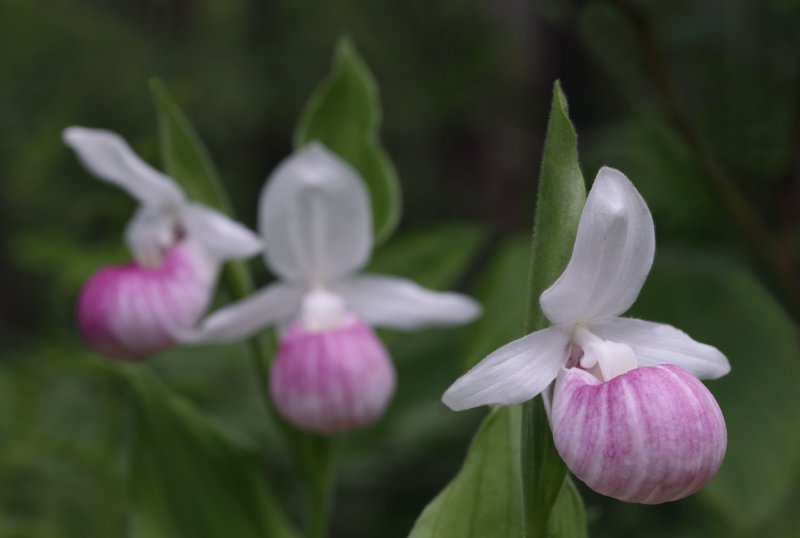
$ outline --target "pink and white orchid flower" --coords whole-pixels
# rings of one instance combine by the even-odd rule
[[[697,342],[670,325],[620,317],[634,302],[653,263],[656,234],[649,208],[629,180],[619,171],[604,167],[598,174],[583,209],[572,257],[561,277],[540,296],[540,304],[552,326],[523,337],[496,350],[458,380],[444,393],[443,402],[455,411],[487,404],[518,404],[544,392],[557,450],[575,475],[596,491],[622,500],[653,504],[681,498],[699,489],[715,474],[723,459],[727,441],[725,423],[715,399],[698,379],[715,379],[730,372],[728,359],[714,347]]]
[[[121,187],[139,202],[139,208],[127,227],[124,237],[135,259],[127,265],[103,267],[85,283],[78,301],[78,325],[87,343],[95,350],[112,358],[131,360],[142,358],[170,347],[177,342],[177,335],[195,325],[205,311],[211,299],[220,265],[225,259],[250,257],[262,250],[260,237],[221,213],[189,200],[175,182],[140,159],[120,136],[109,131],[70,126],[63,132],[63,139],[76,153],[86,168],[99,178]]]
[[[271,175],[260,197],[259,224],[265,247],[265,263],[280,279],[245,300],[210,315],[194,332],[185,334],[185,342],[237,341],[271,325],[289,328],[282,333],[280,349],[271,369],[271,393],[282,416],[301,428],[322,433],[336,433],[362,427],[380,417],[394,390],[395,374],[390,358],[369,326],[411,330],[428,325],[466,324],[481,313],[478,303],[460,294],[427,290],[404,278],[358,273],[368,262],[372,248],[371,203],[363,181],[354,169],[319,143],[312,143],[285,159]]]

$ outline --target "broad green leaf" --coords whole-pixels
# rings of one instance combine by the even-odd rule
[[[190,199],[217,209],[232,216],[232,207],[222,182],[207,150],[188,119],[181,110],[163,82],[154,78],[149,82],[157,113],[159,129],[159,142],[164,169],[167,174],[180,184]],[[224,265],[222,280],[230,295],[237,299],[247,296],[252,290],[252,279],[243,262],[237,261],[230,261]]]
[[[631,312],[633,316],[673,324],[700,341],[717,347],[728,356],[733,370],[726,377],[706,383],[719,402],[727,423],[729,440],[727,454],[718,474],[700,495],[729,519],[733,527],[746,531],[753,531],[773,518],[775,509],[784,502],[800,473],[800,415],[800,346],[797,328],[766,290],[745,272],[724,266],[699,267],[662,255]],[[679,259],[698,259],[700,255],[681,252]]]
[[[292,538],[296,536],[267,489],[263,469],[257,452],[199,415],[185,402],[166,389],[157,378],[139,366],[126,371],[132,392],[135,431],[132,446],[132,464],[130,475],[133,510],[132,524],[133,536],[145,538],[206,537],[235,536],[239,538]]]
[[[482,538],[492,536],[511,538],[522,536],[522,519],[519,440],[520,410],[518,406],[496,408],[491,411],[476,434],[461,470],[456,477],[422,513],[408,538]]]
[[[295,146],[299,148],[312,141],[319,141],[350,163],[360,174],[366,183],[371,196],[375,242],[380,243],[390,235],[398,223],[400,215],[400,189],[394,166],[378,140],[378,130],[382,119],[377,85],[367,66],[349,39],[341,38],[337,45],[332,72],[316,89],[307,103],[298,123],[295,135]]]
[[[547,322],[539,306],[539,296],[562,272],[570,257],[586,195],[584,180],[579,166],[576,134],[568,115],[567,103],[559,83],[556,81],[542,160],[534,226],[527,301],[528,307],[526,330],[530,332],[546,327]],[[562,488],[566,467],[556,451],[541,396],[523,404],[522,424],[523,486],[526,538],[546,536],[551,510]]]

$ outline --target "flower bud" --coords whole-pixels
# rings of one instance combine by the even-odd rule
[[[197,247],[185,242],[172,247],[166,254],[163,264],[155,268],[146,268],[132,262],[125,265],[104,267],[91,276],[84,286],[78,299],[77,312],[79,329],[88,345],[96,351],[111,358],[125,360],[140,359],[171,347],[176,341],[175,334],[193,326],[207,308],[213,289],[216,271]]]
[[[270,388],[273,399],[281,415],[288,421],[302,429],[324,434],[340,433],[362,428],[376,421],[383,413],[395,389],[395,371],[387,352],[373,331],[354,316],[346,314],[338,326],[317,330],[311,328],[301,320],[290,326],[283,336],[277,356],[271,370]]]
[[[672,365],[637,368],[605,382],[578,368],[571,368],[557,381],[551,413],[551,420],[556,448],[572,472],[596,492],[625,501],[653,504],[680,499],[697,491],[711,479],[720,466],[725,453],[727,438],[725,423],[720,409],[714,398],[702,383],[682,368]]]

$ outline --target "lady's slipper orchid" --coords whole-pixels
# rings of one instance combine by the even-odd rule
[[[430,291],[402,278],[357,273],[367,263],[372,245],[371,207],[368,194],[358,172],[318,143],[312,143],[284,160],[269,178],[260,197],[259,223],[264,242],[266,265],[281,279],[241,302],[210,315],[195,332],[185,334],[185,341],[234,341],[248,336],[269,325],[289,326],[282,336],[280,348],[272,368],[271,393],[282,415],[297,426],[322,433],[337,433],[366,425],[380,417],[394,390],[395,373],[388,355],[369,325],[411,330],[426,325],[463,324],[475,318],[481,309],[474,301],[460,294]]]
[[[91,347],[109,357],[128,360],[141,358],[165,350],[177,342],[177,334],[193,327],[205,311],[211,298],[221,262],[227,259],[249,257],[262,250],[260,238],[224,215],[202,205],[189,201],[176,183],[141,160],[120,136],[109,131],[70,126],[63,134],[64,142],[74,149],[85,167],[98,177],[123,188],[141,204],[127,228],[125,238],[135,260],[124,266],[101,268],[85,285],[78,300],[78,323],[84,338]]]
[[[487,357],[445,391],[443,402],[456,411],[486,404],[517,404],[544,393],[557,449],[574,474],[598,492],[624,500],[652,504],[681,498],[701,488],[717,471],[727,446],[724,420],[714,397],[697,378],[718,378],[730,370],[727,359],[716,348],[697,342],[673,326],[620,317],[634,302],[651,267],[656,246],[652,217],[643,199],[622,172],[604,167],[598,174],[583,211],[571,260],[560,278],[540,296],[540,304],[552,326],[505,345]]]

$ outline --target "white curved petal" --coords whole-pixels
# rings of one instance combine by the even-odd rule
[[[74,150],[85,167],[95,175],[122,188],[141,203],[149,206],[180,205],[185,197],[182,191],[172,179],[153,168],[137,156],[123,138],[111,131],[73,126],[63,130],[63,141]]]
[[[662,364],[671,364],[681,367],[700,379],[716,379],[730,372],[729,360],[715,347],[695,341],[683,331],[669,325],[628,318],[618,318],[600,324],[591,326],[589,330],[601,338],[626,344],[632,348],[636,356],[639,366],[650,366]]]
[[[550,327],[531,334],[505,345],[488,356],[455,382],[443,395],[442,401],[455,412],[483,405],[504,405],[517,404],[528,400],[545,390],[556,377],[566,360],[569,337],[569,332],[560,327]]]
[[[271,175],[261,195],[259,210],[259,230],[265,240],[266,250],[265,255],[268,266],[286,281],[316,281],[329,282],[362,268],[370,255],[372,238],[370,201],[363,181],[354,169],[319,143],[311,143],[285,159]]]
[[[270,285],[239,302],[216,311],[204,319],[197,328],[179,335],[180,341],[186,343],[231,342],[249,337],[268,326],[287,322],[296,316],[304,290],[300,287],[279,282]]]
[[[201,244],[212,257],[221,260],[248,258],[264,250],[261,237],[222,213],[202,205],[190,202],[183,210],[184,223],[190,236]]]
[[[409,280],[396,277],[365,274],[339,284],[335,289],[343,296],[348,308],[358,314],[364,322],[370,325],[405,330],[412,330],[423,326],[436,325],[454,325],[468,323],[481,315],[481,306],[474,300],[462,294],[451,292],[439,292],[424,288]]]
[[[647,205],[630,181],[619,171],[605,167],[600,170],[587,199],[580,221],[572,257],[566,269],[556,282],[541,295],[540,303],[545,314],[552,323],[589,322],[600,318],[617,316],[627,310],[636,299],[653,262],[655,243],[654,225]]]

